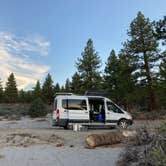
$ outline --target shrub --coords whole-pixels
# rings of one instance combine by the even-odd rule
[[[121,160],[118,161],[117,165],[120,166],[133,166],[131,165],[140,166],[165,166],[166,164],[166,157],[165,159],[166,153],[166,121],[164,122],[163,122],[159,128],[158,132],[157,132],[154,134],[150,134],[148,130],[145,128],[139,129],[139,131],[137,131],[137,135],[134,140],[130,141],[127,145],[124,152],[121,155]]]
[[[39,117],[46,116],[47,115],[46,106],[43,101],[39,98],[37,98],[37,99],[33,101],[29,109],[28,115],[29,114],[31,117],[36,118],[34,117]]]

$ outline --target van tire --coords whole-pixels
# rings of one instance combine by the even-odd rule
[[[119,128],[124,129],[126,129],[129,125],[127,119],[123,119],[119,120],[118,124]]]
[[[69,128],[69,124],[67,122],[66,125],[62,127],[66,130],[70,129]]]

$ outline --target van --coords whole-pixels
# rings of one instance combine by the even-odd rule
[[[133,121],[131,115],[127,112],[125,111],[108,98],[100,96],[82,96],[70,94],[60,94],[54,98],[54,108],[52,116],[52,125],[55,126],[59,126],[64,127],[66,130],[70,124],[71,125],[75,123],[79,123],[84,126],[114,126],[118,126],[121,128],[126,128],[130,125],[131,125]]]

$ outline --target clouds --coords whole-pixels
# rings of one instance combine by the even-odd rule
[[[18,37],[13,34],[5,32],[0,32],[0,45],[4,47],[6,50],[18,53],[24,53],[28,52],[32,53],[36,53],[37,55],[46,56],[48,55],[48,51],[50,46],[50,42],[45,39],[44,37],[37,35],[36,35],[29,37]]]
[[[47,65],[41,65],[34,61],[33,58],[28,57],[25,55],[29,54],[29,55],[34,53],[39,55],[40,56],[47,56],[50,45],[50,42],[45,40],[44,38],[40,36],[36,36],[32,38],[28,38],[18,37],[13,34],[8,33],[4,32],[0,32],[0,78],[4,81],[6,81],[6,79],[12,71],[14,73],[17,81],[18,87],[19,89],[27,87],[29,85],[36,83],[36,79],[40,79],[49,71],[50,67]]]

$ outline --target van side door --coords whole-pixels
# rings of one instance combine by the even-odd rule
[[[71,97],[67,99],[66,104],[67,111],[68,113],[68,117],[69,123],[84,123],[89,122],[89,111],[88,100],[85,98],[71,98]]]

